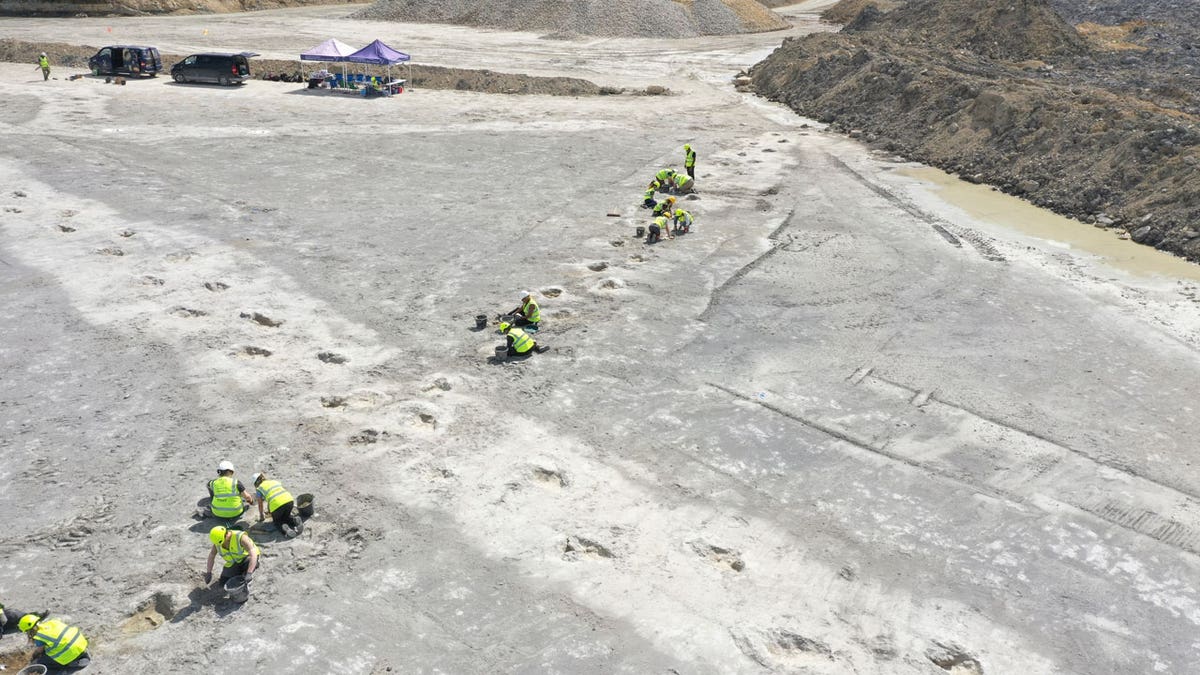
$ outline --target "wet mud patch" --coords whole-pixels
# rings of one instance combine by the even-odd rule
[[[348,358],[342,355],[332,352],[325,351],[317,353],[317,358],[324,363],[335,364],[344,364],[348,362]]]
[[[209,315],[206,311],[179,306],[177,306],[171,310],[171,314],[184,318],[195,318]]]
[[[20,190],[16,190],[11,193],[13,197],[22,198],[27,197],[27,193],[24,193],[26,192]]]
[[[591,539],[575,535],[567,536],[562,548],[564,560],[574,562],[586,559],[615,559],[615,555],[609,548]]]
[[[702,541],[693,541],[688,544],[695,553],[715,566],[741,573],[745,568],[745,563],[738,552],[723,547],[712,545]]]
[[[240,349],[238,353],[244,356],[253,357],[268,357],[272,355],[271,351],[264,348],[253,346],[245,346]]]
[[[353,434],[349,437],[348,442],[353,445],[373,444],[381,440],[385,439],[390,435],[385,431],[380,431],[369,428]]]
[[[548,298],[556,298],[562,295],[563,289],[555,287],[550,287],[552,288],[547,288],[540,291],[542,295]]]
[[[96,253],[100,255],[112,256],[117,257],[124,256],[125,252],[121,249],[117,247],[106,247],[96,250]]]
[[[344,408],[348,406],[348,401],[346,397],[338,396],[324,396],[320,399],[323,407],[328,408]]]
[[[567,487],[570,483],[569,479],[565,473],[558,470],[534,466],[531,472],[531,478],[538,484],[553,489],[561,489]]]
[[[57,227],[61,232],[66,233],[72,233],[77,231],[76,228],[61,224],[57,225]]]
[[[18,214],[23,212],[23,210],[17,207],[13,207],[9,206],[10,207],[4,207],[4,212]]]
[[[616,239],[609,242],[611,246],[616,247],[620,247],[624,246],[626,242],[624,240]]]
[[[63,218],[71,218],[80,213],[76,210],[70,209],[65,209],[59,212],[59,216]]]
[[[124,238],[128,238],[132,237],[137,233],[134,231],[129,229],[125,229],[118,232],[118,235]]]
[[[153,286],[161,286],[165,284],[165,280],[160,278],[149,275],[144,275],[138,280],[142,285]]]
[[[437,426],[437,421],[436,417],[432,414],[428,413],[419,413],[418,418],[421,423],[436,428]]]
[[[239,314],[240,318],[249,320],[262,326],[274,328],[281,326],[284,322],[282,321],[274,320],[267,316],[258,312],[253,312],[249,313],[243,312]]]
[[[137,634],[154,630],[173,618],[176,613],[173,600],[166,593],[157,592],[138,605],[138,609],[125,621],[121,625],[121,629],[124,634]]]
[[[226,290],[231,287],[227,284],[219,281],[213,282],[206,282],[203,284],[204,288],[211,292],[218,292]]]
[[[647,258],[640,254],[631,255],[629,259],[631,262],[638,263],[646,262]]]
[[[592,271],[597,272],[603,271],[607,269],[609,265],[606,261],[597,261],[599,262],[594,262],[587,265],[587,268]]]
[[[955,643],[944,643],[935,641],[931,647],[926,650],[925,655],[933,664],[953,675],[983,675],[984,671],[981,663],[972,655]]]
[[[615,278],[608,278],[603,280],[596,286],[596,290],[604,291],[609,290],[615,290],[624,288],[625,284],[623,280]]]

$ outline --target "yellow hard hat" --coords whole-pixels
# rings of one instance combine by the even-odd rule
[[[499,330],[502,332],[507,332],[510,328],[510,324],[506,322],[501,322],[499,325]]]
[[[31,614],[26,614],[20,618],[18,625],[20,632],[27,632],[36,626],[40,619],[37,615]]]
[[[214,526],[209,533],[209,538],[212,544],[216,545],[220,545],[223,541],[228,531],[226,527],[220,526]]]
[[[676,198],[672,196],[671,197],[667,197],[666,201],[667,203],[672,205],[676,202]]]

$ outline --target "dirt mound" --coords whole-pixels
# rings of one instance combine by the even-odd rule
[[[557,35],[626,36],[678,38],[768,31],[787,28],[787,22],[754,0],[379,0],[355,15],[359,18],[411,22],[447,23],[472,26],[537,32]]]
[[[847,32],[886,31],[905,42],[951,49],[964,49],[993,58],[1018,60],[1078,54],[1086,51],[1084,41],[1073,28],[1041,0],[1007,0],[1001,3],[990,0],[959,0],[953,3],[942,0],[910,0],[890,11],[883,11],[886,7],[871,2],[846,26]]]
[[[871,6],[883,12],[890,11],[902,3],[896,0],[840,0],[821,14],[821,19],[832,23],[847,24],[854,20],[866,7]]]
[[[986,3],[951,0],[917,0],[887,13],[867,6],[852,23],[855,32],[817,34],[789,41],[751,71],[753,87],[761,94],[845,131],[858,130],[861,136],[888,149],[979,182],[991,183],[1044,207],[1091,222],[1128,229],[1135,240],[1200,260],[1200,120],[1185,91],[1176,97],[1132,85],[1115,89],[1106,83],[1133,76],[1096,53],[1035,2]],[[1038,19],[1025,36],[1015,35],[1021,17]],[[987,30],[996,31],[992,44],[982,40]],[[968,8],[977,14],[973,25]]]

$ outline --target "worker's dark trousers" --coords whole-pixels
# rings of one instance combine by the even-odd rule
[[[283,505],[271,512],[271,518],[276,527],[282,531],[285,523],[296,530],[298,535],[303,529],[303,523],[295,509],[295,501]]]
[[[694,180],[695,179],[694,170],[694,166],[689,166],[691,167],[686,167],[686,171],[689,176],[690,177]]]
[[[244,560],[229,567],[224,567],[220,576],[219,581],[222,583],[234,577],[244,575],[248,569],[249,565],[249,557]],[[261,570],[263,566],[263,561],[260,555],[256,572]]]
[[[44,654],[32,663],[35,664],[45,666],[50,673],[61,672],[68,672],[84,668],[90,664],[90,655],[86,650],[70,664],[63,666]]]
[[[42,70],[44,77],[44,81],[48,81],[50,73],[50,69],[46,68],[42,69]]]

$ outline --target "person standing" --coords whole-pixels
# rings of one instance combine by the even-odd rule
[[[90,664],[90,656],[87,651],[88,641],[79,628],[54,619],[42,618],[34,614],[25,614],[19,621],[19,629],[28,635],[37,646],[32,664],[45,666],[50,671],[74,670],[84,668]]]
[[[696,159],[696,153],[689,144],[684,144],[685,160],[684,164],[687,173],[693,180],[695,177],[694,171]]]
[[[250,537],[244,531],[217,526],[210,530],[209,537],[211,544],[205,575],[205,583],[211,583],[213,563],[219,554],[225,564],[218,581],[222,583],[236,576],[243,576],[248,584],[259,564],[260,551]]]
[[[285,489],[279,481],[267,479],[264,473],[259,472],[253,476],[253,481],[256,488],[256,499],[260,521],[265,520],[265,512],[269,512],[274,524],[289,538],[297,536],[303,531],[303,524],[295,510],[295,504],[293,496]]]
[[[231,462],[224,460],[218,464],[218,477],[209,482],[207,486],[211,499],[210,512],[215,517],[234,521],[244,513],[246,502],[254,502],[253,498],[245,489],[242,483],[234,478],[235,468]]]
[[[41,52],[38,61],[38,65],[42,71],[44,77],[44,81],[48,80],[50,75],[50,65],[47,54],[45,52]]]

